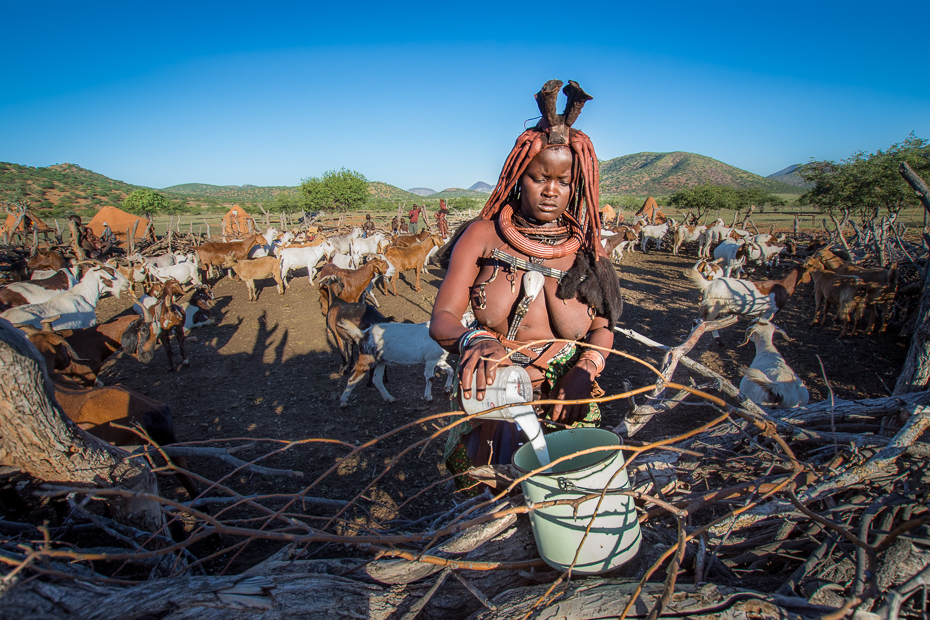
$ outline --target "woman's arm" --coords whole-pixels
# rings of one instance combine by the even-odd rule
[[[476,339],[462,352],[458,350],[459,340],[468,330],[461,323],[461,318],[469,304],[470,290],[476,279],[485,256],[489,255],[491,247],[498,241],[493,222],[478,221],[470,225],[457,241],[450,258],[449,268],[437,295],[431,318],[430,336],[451,353],[461,353],[460,367],[461,388],[465,397],[470,397],[473,375],[478,400],[483,400],[486,385],[493,382],[496,375],[495,360],[506,356],[506,351],[497,340],[485,339]],[[509,366],[509,359],[502,363]]]

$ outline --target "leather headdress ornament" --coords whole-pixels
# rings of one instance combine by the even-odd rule
[[[599,196],[599,171],[597,157],[590,139],[582,132],[572,127],[586,102],[592,99],[576,82],[570,80],[562,91],[567,96],[567,104],[562,114],[556,112],[558,94],[564,82],[558,80],[549,80],[535,96],[542,117],[536,126],[523,132],[518,138],[504,165],[496,187],[481,213],[482,218],[490,220],[509,221],[509,212],[519,208],[520,197],[519,180],[534,157],[545,148],[551,146],[564,146],[571,149],[573,158],[573,195],[563,216],[571,229],[570,239],[564,244],[543,248],[534,243],[534,257],[551,258],[576,252],[580,248],[593,253],[600,246]]]
[[[559,80],[549,80],[535,96],[536,102],[543,117],[537,127],[541,129],[549,129],[548,145],[569,145],[569,129],[577,119],[585,103],[592,99],[580,86],[577,82],[570,80],[562,91],[568,99],[565,109],[562,114],[557,114],[556,109],[558,93],[563,83]]]

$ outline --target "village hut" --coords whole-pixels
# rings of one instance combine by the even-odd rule
[[[104,223],[108,224],[117,239],[118,244],[125,245],[127,240],[128,232],[137,221],[134,239],[139,240],[143,239],[148,223],[146,218],[133,215],[113,206],[105,206],[98,211],[86,226],[97,236],[103,235]]]
[[[668,219],[658,206],[654,198],[650,196],[646,200],[641,208],[635,215],[643,218],[653,225],[659,225],[667,221]]]
[[[610,204],[606,204],[600,211],[600,219],[602,226],[612,226],[616,225],[617,214]]]
[[[32,212],[27,209],[18,225],[16,224],[19,214],[10,213],[0,227],[0,236],[9,233],[11,238],[15,234],[20,234],[24,238],[31,235],[35,231],[45,236],[46,242],[48,238],[47,235],[56,233],[55,229],[50,227]],[[15,230],[12,229],[16,226]]]
[[[229,238],[243,238],[254,232],[258,232],[258,228],[254,220],[241,206],[237,205],[229,210],[223,218],[222,223],[222,235]]]

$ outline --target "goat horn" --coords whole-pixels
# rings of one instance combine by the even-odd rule
[[[51,317],[47,317],[41,320],[41,324],[43,325],[43,330],[52,332],[56,331],[52,327],[52,323],[61,318],[62,315],[58,315]]]
[[[794,339],[788,336],[786,332],[782,329],[776,326],[775,328],[775,332],[779,334],[788,342],[792,342],[795,340]]]
[[[26,323],[20,324],[14,324],[15,326],[28,336],[35,334],[41,333],[43,331],[36,328],[30,324]]]
[[[585,103],[593,98],[584,91],[577,82],[570,80],[563,90],[563,93],[567,96],[568,100],[563,116],[565,125],[571,127],[578,117]]]

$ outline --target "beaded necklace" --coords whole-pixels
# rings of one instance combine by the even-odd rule
[[[509,244],[522,253],[533,258],[543,260],[563,257],[577,252],[581,245],[581,233],[577,228],[562,225],[553,227],[537,226],[516,227],[513,222],[514,214],[513,207],[510,203],[503,205],[498,218],[498,224],[503,235]],[[533,240],[530,236],[543,240],[541,241]],[[521,225],[529,222],[520,221]]]

